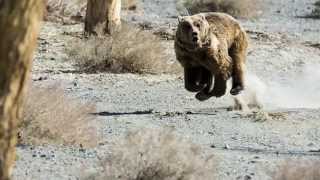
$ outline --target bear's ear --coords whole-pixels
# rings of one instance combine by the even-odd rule
[[[178,21],[180,24],[183,20],[184,22],[184,17],[182,16],[178,16]]]

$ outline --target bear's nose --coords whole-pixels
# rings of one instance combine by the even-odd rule
[[[193,32],[192,35],[192,40],[193,42],[197,42],[198,40],[198,33],[197,32]]]

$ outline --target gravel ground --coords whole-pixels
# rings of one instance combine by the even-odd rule
[[[72,73],[74,69],[69,61],[64,49],[72,37],[66,34],[73,32],[79,32],[83,29],[81,25],[62,25],[45,22],[39,40],[40,45],[35,59],[32,78],[37,86],[47,86],[58,84],[65,89],[66,93],[85,101],[97,103],[97,118],[102,122],[103,142],[97,147],[93,149],[83,149],[74,147],[46,146],[42,147],[34,146],[19,146],[17,151],[18,157],[14,174],[14,179],[53,180],[81,179],[87,174],[99,172],[99,155],[108,152],[108,143],[113,141],[131,129],[171,127],[179,134],[189,138],[194,142],[204,147],[207,153],[212,153],[221,159],[217,168],[217,179],[225,180],[240,179],[248,180],[253,179],[266,180],[271,179],[270,174],[278,168],[286,159],[320,160],[320,111],[320,85],[314,82],[319,82],[320,76],[318,69],[320,65],[320,49],[309,46],[310,42],[319,42],[320,20],[304,19],[295,17],[308,13],[314,1],[310,0],[299,1],[285,0],[266,0],[266,10],[261,18],[254,20],[240,20],[249,33],[251,40],[248,58],[248,70],[253,74],[258,77],[266,89],[261,99],[265,107],[264,111],[253,113],[247,113],[227,110],[232,104],[232,98],[228,96],[218,99],[213,98],[205,102],[195,100],[194,95],[184,90],[181,75],[145,75],[123,74],[84,74]],[[141,0],[139,13],[125,12],[124,19],[137,23],[151,24],[151,28],[175,28],[177,12],[174,0]],[[257,87],[250,81],[259,92],[262,87]],[[44,80],[38,81],[41,76]],[[174,43],[170,41],[165,43]]]

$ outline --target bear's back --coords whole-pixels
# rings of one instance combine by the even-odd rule
[[[212,32],[219,38],[226,39],[229,41],[231,41],[236,37],[243,31],[245,31],[243,29],[237,20],[231,16],[225,13],[213,12],[210,12],[206,13],[201,13],[204,15],[210,26],[211,32]],[[233,42],[228,42],[231,43]]]

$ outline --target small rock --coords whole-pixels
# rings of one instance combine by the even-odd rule
[[[47,80],[49,78],[47,77],[42,77],[42,76],[38,78],[33,80],[34,81],[40,81]]]
[[[238,139],[235,137],[231,137],[231,139],[236,140]]]
[[[85,153],[87,151],[83,148],[81,148],[80,147],[79,152],[81,152]]]
[[[314,146],[314,142],[313,144],[312,142],[307,145],[309,147],[310,147]]]
[[[225,144],[224,149],[230,149],[230,146],[227,144]]]

